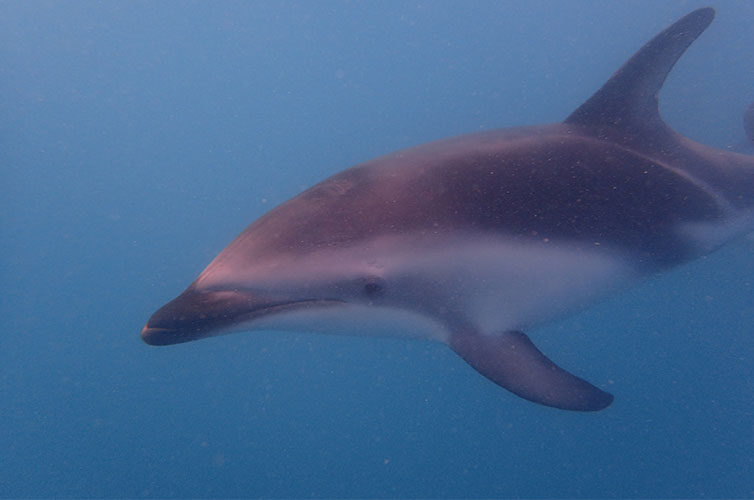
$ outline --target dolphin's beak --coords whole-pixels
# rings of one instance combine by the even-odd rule
[[[191,286],[179,296],[156,311],[147,322],[141,332],[141,339],[149,345],[172,345],[214,336],[237,329],[239,324],[245,324],[257,318],[312,307],[325,307],[343,303],[339,300],[325,299],[266,297],[242,291],[201,291]]]
[[[269,307],[269,301],[241,291],[201,291],[191,286],[180,295],[156,311],[149,319],[141,332],[141,338],[149,345],[168,345],[186,342],[216,335],[237,323],[245,316]]]
[[[150,327],[148,322],[142,330],[140,335],[143,341],[148,344],[156,346],[163,345],[169,345],[186,342],[200,337],[192,337],[181,333],[180,331],[173,329],[154,327]]]

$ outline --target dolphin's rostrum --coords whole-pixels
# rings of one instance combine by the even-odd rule
[[[453,138],[394,153],[345,170],[289,200],[254,222],[211,262],[189,288],[150,317],[141,334],[146,343],[157,345],[180,343],[238,330],[289,329],[348,334],[416,336],[446,343],[481,374],[515,394],[538,403],[564,409],[588,411],[604,409],[613,396],[556,366],[521,331],[585,306],[653,274],[705,254],[752,227],[754,198],[754,158],[709,148],[681,136],[665,125],[658,112],[657,95],[674,63],[713,20],[714,10],[706,7],[688,14],[646,44],[596,93],[561,124],[502,130]],[[747,133],[754,128],[748,114]]]

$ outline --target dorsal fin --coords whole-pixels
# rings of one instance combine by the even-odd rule
[[[715,15],[714,9],[708,7],[691,12],[657,35],[628,60],[598,91],[567,118],[565,122],[599,128],[607,127],[620,129],[625,132],[660,131],[666,127],[659,114],[658,105],[658,93],[673,66],[694,40],[709,26]]]

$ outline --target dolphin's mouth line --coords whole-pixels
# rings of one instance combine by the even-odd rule
[[[294,310],[321,307],[333,306],[346,303],[344,301],[336,299],[304,299],[299,300],[275,303],[269,304],[249,312],[240,316],[244,320],[251,320],[260,317],[287,312]]]

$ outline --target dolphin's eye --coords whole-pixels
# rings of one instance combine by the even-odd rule
[[[369,297],[376,297],[382,295],[384,292],[385,285],[384,280],[378,277],[369,277],[364,281],[363,288],[365,294]]]

